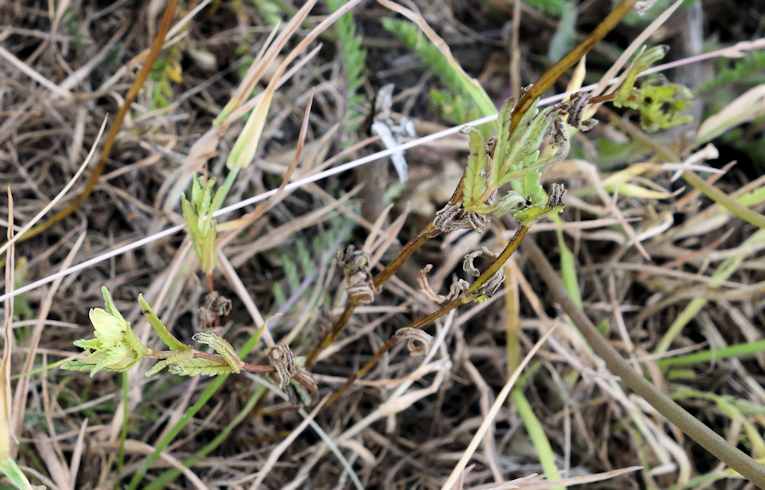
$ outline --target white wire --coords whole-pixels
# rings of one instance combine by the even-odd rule
[[[446,129],[420,138],[414,139],[395,147],[386,149],[298,180],[287,185],[284,189],[291,191],[307,185],[406,150],[441,139],[460,132],[467,128],[481,125],[495,120],[498,115],[494,114],[457,126]],[[6,293],[0,296],[0,302],[12,297],[25,293],[50,283],[61,277],[75,273],[119,255],[172,235],[183,230],[184,225],[176,225],[138,240],[114,249],[16,289],[10,293]],[[223,208],[213,214],[217,217],[232,212],[267,199],[277,193],[279,189],[274,189],[238,202]],[[710,58],[714,55],[723,56],[732,49],[750,50],[762,48],[757,41],[742,47],[743,43],[727,48],[708,53],[703,57],[698,57],[697,61]],[[658,65],[641,74],[655,73],[679,66],[683,59],[679,61]],[[565,98],[566,94],[558,94],[540,100],[539,106],[545,106],[559,101]],[[580,91],[591,91],[596,85],[592,84],[581,88]],[[615,79],[610,81],[609,85],[616,83]]]

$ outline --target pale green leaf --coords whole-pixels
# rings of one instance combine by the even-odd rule
[[[484,140],[479,131],[474,130],[469,132],[469,147],[470,153],[467,168],[465,172],[465,177],[463,195],[463,205],[466,211],[474,211],[475,206],[481,202],[481,198],[486,191],[486,180],[485,171],[487,164],[488,157]]]

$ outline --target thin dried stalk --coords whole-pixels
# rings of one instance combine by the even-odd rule
[[[630,366],[598,331],[590,319],[570,299],[559,277],[545,256],[531,238],[524,245],[524,253],[534,265],[537,273],[541,276],[555,300],[560,304],[587,341],[595,353],[604,360],[610,372],[620,377],[626,386],[642,397],[654,408],[684,433],[720,460],[750,480],[760,488],[765,488],[765,467],[741,451],[730,444],[650,383]]]
[[[424,328],[461,305],[472,301],[484,285],[496,274],[519,247],[530,229],[526,226],[521,226],[508,243],[503,251],[469,287],[465,292],[459,295],[433,312],[421,318],[404,328],[419,329]],[[375,367],[385,353],[398,344],[400,339],[395,335],[384,342],[381,348],[376,351],[368,362],[348,378],[345,383],[332,394],[327,403],[328,407],[337,401],[350,387],[356,381],[364,376]]]
[[[576,63],[613,29],[624,16],[632,9],[636,0],[624,0],[578,45],[564,57],[545,72],[531,87],[523,96],[513,111],[510,132],[514,130],[521,118],[537,98],[552,86],[563,73]],[[374,279],[374,285],[379,289],[401,266],[416,251],[428,240],[439,234],[431,221],[413,240],[409,241],[396,258],[381,271]],[[331,329],[307,357],[306,365],[310,368],[314,365],[320,353],[326,348],[331,345],[347,324],[358,304],[349,301],[345,309]],[[464,174],[448,203],[454,205],[461,203],[463,191],[464,179]]]
[[[20,237],[18,241],[23,241],[38,235],[77,211],[94,190],[107,163],[117,136],[121,129],[128,111],[144,84],[161,52],[165,38],[170,28],[174,17],[177,4],[177,0],[169,0],[165,8],[158,32],[153,41],[151,47],[144,63],[130,87],[123,103],[120,107],[106,137],[99,161],[91,172],[82,192],[78,195],[63,209],[55,214],[47,220],[31,229]]]

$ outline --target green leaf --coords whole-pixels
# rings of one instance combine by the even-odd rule
[[[480,132],[476,130],[471,130],[469,134],[469,147],[470,153],[467,168],[465,172],[465,177],[463,195],[463,207],[468,211],[475,211],[478,204],[482,202],[481,198],[486,191],[486,177],[484,173],[487,165],[488,157],[484,140]]]
[[[239,373],[243,364],[231,344],[223,338],[210,331],[194,333],[193,340],[199,343],[208,345],[218,354],[219,354],[230,368],[232,373]]]
[[[183,376],[197,376],[202,375],[213,376],[229,374],[233,373],[233,369],[227,363],[219,363],[212,360],[200,358],[185,358],[179,361],[169,364],[168,368],[171,373]]]
[[[634,109],[638,108],[633,98],[633,91],[639,74],[657,62],[664,58],[668,50],[667,46],[656,46],[649,49],[643,46],[634,57],[632,62],[628,68],[623,81],[618,89],[617,89],[613,103],[617,107],[626,107]]]
[[[497,141],[493,158],[494,162],[490,179],[492,183],[498,181],[497,170],[497,166],[502,164],[507,158],[507,155],[512,143],[510,131],[512,114],[514,105],[512,100],[508,100],[502,106],[496,122],[496,135]],[[524,128],[529,125],[534,115],[535,109],[533,105],[524,115],[514,133],[516,135]]]
[[[502,196],[491,208],[491,213],[501,217],[508,213],[514,213],[526,206],[526,198],[518,192],[514,191],[509,191]]]
[[[34,490],[32,486],[22,471],[17,464],[11,457],[0,460],[0,472],[5,475],[14,487],[19,490]]]
[[[363,108],[365,101],[363,86],[366,79],[366,51],[363,45],[363,37],[357,33],[356,26],[352,13],[348,12],[340,17],[335,23],[334,30],[337,36],[337,46],[342,64],[345,82],[346,110],[344,117],[344,128],[347,133],[354,133],[363,119]],[[325,0],[329,8],[333,13],[345,4],[345,0]]]
[[[576,31],[577,11],[576,2],[569,0],[562,3],[562,9],[561,16],[556,30],[550,43],[547,57],[553,63],[558,61],[574,47],[576,40]]]
[[[421,33],[418,27],[410,22],[385,17],[382,21],[383,28],[397,37],[404,45],[415,53],[439,79],[449,89],[456,94],[463,94],[469,98],[482,116],[496,114],[496,108],[491,99],[478,82],[466,74],[456,61],[448,57],[425,36]],[[480,128],[483,133],[489,129]]]
[[[183,351],[190,350],[190,347],[179,340],[175,337],[161,320],[141,293],[138,298],[139,305],[144,315],[156,334],[165,345],[172,350],[177,351]]]

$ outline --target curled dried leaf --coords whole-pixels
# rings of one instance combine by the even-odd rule
[[[504,283],[504,273],[501,269],[491,277],[480,289],[477,296],[475,297],[475,301],[481,303],[479,302],[485,301],[494,296],[501,288]]]
[[[567,123],[583,132],[587,132],[596,126],[598,122],[596,119],[586,119],[584,116],[584,109],[589,104],[591,97],[591,92],[577,92],[571,96],[570,100],[562,106],[567,113]]]
[[[446,233],[461,229],[471,229],[476,231],[483,232],[488,227],[489,221],[488,217],[476,212],[465,211],[461,204],[455,204],[447,203],[444,207],[437,212],[432,223],[438,231],[442,233]]]
[[[430,284],[428,279],[428,275],[433,268],[433,264],[428,264],[418,272],[417,280],[421,290],[430,300],[436,303],[442,303],[448,299],[444,296],[439,294],[433,290]]]
[[[394,337],[397,343],[406,342],[407,351],[412,355],[418,356],[425,355],[430,349],[432,344],[433,338],[432,336],[420,329],[409,327],[405,327],[396,331]]]
[[[547,208],[552,209],[559,208],[565,205],[565,198],[567,191],[564,185],[556,183],[552,185],[548,198]]]
[[[296,404],[311,405],[318,392],[318,386],[310,372],[303,368],[303,357],[296,357],[287,344],[282,342],[273,347],[268,354],[268,358],[270,365],[275,369],[274,376],[280,387],[285,392],[292,403]]]
[[[448,302],[458,297],[468,290],[470,283],[464,279],[458,278],[454,276],[451,284],[449,293],[446,299]]]
[[[484,247],[483,248],[467,253],[463,259],[463,270],[469,275],[473,277],[479,277],[481,273],[479,269],[474,264],[475,259],[481,256],[487,256],[494,259],[497,255],[492,254],[489,250]]]
[[[337,259],[343,270],[345,286],[350,300],[357,304],[369,304],[373,302],[377,291],[374,285],[369,266],[369,257],[364,251],[356,249],[353,245],[349,245],[346,249],[339,251],[337,255]]]
[[[232,308],[232,304],[231,300],[221,295],[217,291],[213,291],[205,296],[203,305],[199,307],[200,321],[202,328],[213,328],[221,325],[221,320],[225,319],[231,312]]]
[[[285,390],[297,371],[298,367],[295,361],[295,356],[287,344],[283,343],[279,343],[272,348],[268,354],[268,358],[269,362],[275,371],[275,377],[279,384],[281,390]]]

